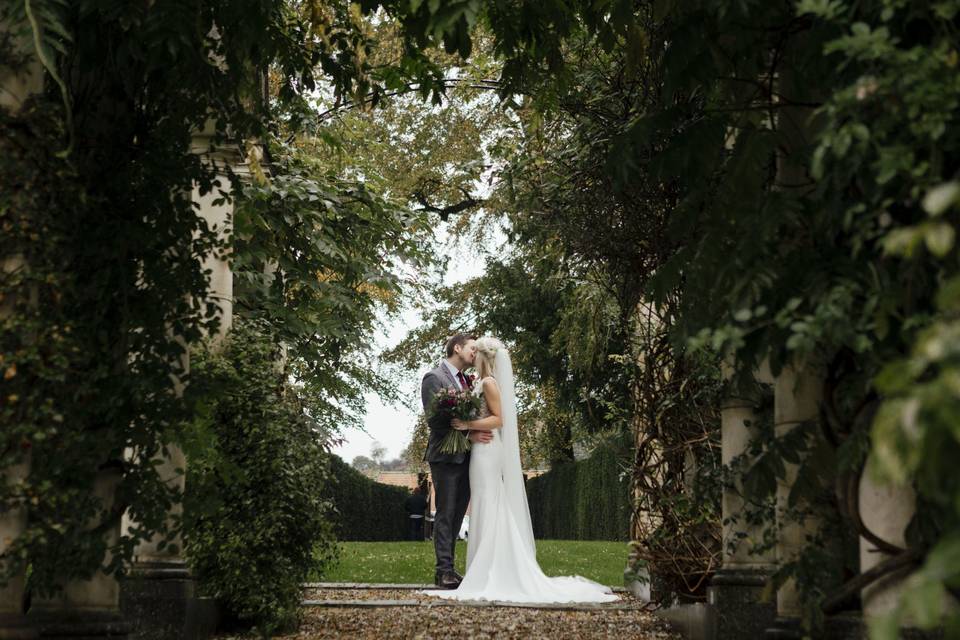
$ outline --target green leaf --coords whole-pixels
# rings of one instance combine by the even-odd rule
[[[812,14],[826,20],[832,20],[840,15],[845,7],[844,3],[840,0],[800,0],[797,4],[796,10],[799,15],[808,14]]]
[[[921,229],[917,227],[909,227],[903,228],[895,229],[886,235],[882,240],[882,244],[884,252],[889,255],[899,255],[908,258],[912,256],[916,248],[924,237]]]
[[[925,226],[924,231],[924,241],[929,251],[937,257],[943,257],[952,250],[955,240],[955,230],[949,223],[939,223]]]
[[[947,311],[956,310],[960,305],[960,276],[956,276],[943,283],[937,293],[937,307],[942,310]]]
[[[880,616],[873,616],[868,619],[869,636],[871,640],[899,640],[900,636],[900,617],[899,608],[884,614]]]
[[[947,596],[944,586],[940,581],[927,579],[919,581],[919,584],[911,584],[909,589],[905,590],[902,605],[907,616],[911,620],[922,629],[932,629],[940,623],[943,611],[943,604]]]
[[[929,553],[922,569],[924,575],[935,581],[955,581],[960,574],[960,535],[955,534],[941,540]]]
[[[922,203],[924,210],[932,216],[938,216],[960,200],[960,182],[952,181],[937,186],[928,192],[924,198]]]

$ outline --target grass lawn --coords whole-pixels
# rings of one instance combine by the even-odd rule
[[[324,575],[313,575],[310,580],[336,582],[408,583],[428,584],[433,582],[434,553],[432,541],[419,542],[340,542],[341,551],[339,562],[327,570]],[[621,542],[596,541],[540,540],[536,541],[538,562],[548,576],[569,575],[580,575],[609,586],[621,586],[628,553],[627,543]],[[457,543],[456,568],[462,574],[464,570],[466,543],[461,541]]]

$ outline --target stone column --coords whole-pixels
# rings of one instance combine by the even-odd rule
[[[24,102],[32,95],[40,92],[43,87],[43,69],[38,59],[34,55],[29,55],[24,68],[18,71],[0,65],[0,107],[15,112],[19,111]],[[23,52],[32,51],[32,44],[24,39],[14,40],[14,47]],[[19,25],[0,24],[0,33],[11,31],[15,33],[19,29]]]
[[[121,614],[119,606],[119,583],[115,576],[106,574],[100,569],[91,578],[83,580],[71,580],[64,584],[62,590],[51,596],[34,598],[28,616],[39,631],[41,638],[70,638],[87,640],[108,637],[118,639],[126,638],[130,627]],[[99,471],[94,482],[93,493],[101,502],[101,518],[106,518],[113,506],[116,489],[123,475],[117,468],[106,468]],[[120,519],[104,534],[108,547],[117,545],[120,533]],[[103,564],[111,562],[108,556]],[[92,525],[100,524],[95,521]]]
[[[915,512],[916,506],[915,492],[910,485],[900,486],[881,484],[872,479],[870,459],[859,484],[859,498],[860,514],[865,527],[882,540],[902,549],[906,549],[905,531]],[[890,612],[896,607],[904,586],[904,581],[916,567],[909,566],[889,574],[864,588],[861,593],[864,620],[877,618]],[[872,541],[860,536],[860,572],[864,573],[893,556],[878,549]]]
[[[782,437],[805,422],[817,420],[822,392],[822,380],[812,368],[789,365],[782,370],[775,380],[775,399],[774,420],[776,437]],[[781,566],[796,559],[806,544],[808,536],[817,535],[821,520],[813,513],[804,513],[802,518],[798,519],[789,516],[788,499],[797,475],[798,465],[784,463],[786,470],[785,477],[778,481],[776,500],[777,523],[779,532],[776,548],[777,560]],[[777,616],[774,625],[766,630],[766,638],[800,638],[799,627],[801,608],[799,593],[794,579],[788,579],[777,591]],[[811,505],[797,504],[794,509],[809,509]]]
[[[233,274],[227,257],[223,255],[208,255],[204,261],[203,268],[211,272],[208,293],[209,299],[218,306],[220,323],[213,341],[218,342],[229,332],[233,317]],[[232,200],[216,203],[223,198],[219,191],[231,192],[231,184],[226,172],[222,170],[217,173],[217,186],[209,193],[201,194],[199,187],[194,186],[193,201],[200,205],[199,214],[204,218],[211,229],[215,229],[221,238],[227,237],[231,229],[234,204]],[[208,154],[211,163],[225,170],[228,163],[235,168],[237,173],[242,174],[241,159],[239,153],[228,154],[222,153],[215,157]],[[209,148],[210,138],[197,136],[194,141],[195,149]]]
[[[4,584],[0,582],[0,639],[6,640],[34,638],[36,635],[23,612],[24,574],[17,574]],[[27,510],[21,506],[7,510],[0,514],[0,558],[10,545],[24,531],[27,521]],[[4,469],[2,476],[4,483],[11,486],[28,477],[30,465],[29,456],[22,463]],[[0,562],[0,572],[6,572],[7,566]]]
[[[183,558],[182,540],[179,536],[161,549],[159,543],[163,538],[158,536],[140,543],[135,552],[133,567],[123,586],[122,606],[128,617],[136,623],[133,636],[141,640],[175,640],[204,637],[216,622],[211,601],[196,597],[196,585]],[[191,147],[192,152],[203,156],[205,161],[219,169],[217,174],[218,184],[212,192],[202,194],[198,186],[193,187],[192,200],[199,205],[198,214],[223,238],[228,234],[233,210],[233,201],[217,203],[222,197],[220,191],[231,192],[231,184],[225,172],[227,163],[239,163],[240,154],[224,151],[211,153],[214,134],[211,123],[195,135]],[[220,322],[214,340],[223,339],[232,324],[233,300],[233,282],[231,268],[225,256],[213,254],[205,257],[202,269],[211,272],[208,293],[209,300],[218,306]],[[172,445],[158,470],[181,494],[185,487],[186,458],[179,447]],[[170,514],[171,520],[182,515],[182,504],[175,504]],[[184,371],[189,367],[188,356],[184,356]],[[184,390],[178,383],[177,394]]]
[[[14,113],[18,112],[29,96],[42,90],[43,86],[42,68],[35,56],[29,56],[25,68],[17,72],[0,64],[0,109]],[[0,582],[0,640],[12,639],[31,638],[36,636],[23,612],[25,576],[19,573],[5,583]],[[27,511],[24,507],[7,508],[3,504],[0,513],[0,558],[27,527]],[[30,454],[24,453],[21,462],[0,470],[0,480],[7,485],[15,485],[27,478],[30,471]],[[1,256],[3,272],[9,273],[24,266],[21,255]],[[0,319],[13,313],[13,299],[0,300]],[[20,39],[13,42],[13,47],[23,52],[32,50],[29,42]],[[0,27],[0,33],[15,31],[20,26],[3,23]],[[9,567],[0,561],[0,575],[5,574]]]
[[[196,587],[182,556],[182,539],[179,535],[161,549],[159,544],[165,536],[157,535],[138,543],[129,575],[124,578],[120,594],[120,605],[127,618],[132,624],[131,634],[133,638],[170,639],[195,637],[184,632],[184,625],[187,620],[192,620]],[[168,445],[167,455],[157,467],[157,471],[166,483],[182,493],[184,487],[185,457],[181,449],[174,445]],[[182,515],[182,504],[174,503],[168,516],[168,522]],[[129,527],[134,524],[128,520],[124,527]]]
[[[773,549],[751,554],[754,547],[762,543],[765,531],[763,526],[749,523],[744,518],[745,505],[740,478],[733,478],[730,486],[724,487],[722,498],[723,539],[722,566],[713,577],[708,588],[708,602],[715,607],[717,614],[717,640],[735,640],[760,637],[764,631],[774,620],[775,604],[763,600],[763,593],[769,578],[775,570],[775,559]],[[747,453],[751,440],[758,434],[756,408],[759,401],[758,389],[741,391],[732,388],[721,408],[721,453],[723,466],[728,466],[737,458]],[[723,366],[724,378],[730,383],[735,372],[729,363]]]

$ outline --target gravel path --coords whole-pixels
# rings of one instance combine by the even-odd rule
[[[414,589],[391,589],[387,588],[359,589],[352,588],[348,589],[314,588],[304,589],[304,600],[310,601],[327,600],[408,600],[427,601],[432,600],[429,596],[417,593]]]
[[[679,640],[678,636],[669,631],[662,621],[643,611],[569,611],[498,607],[444,607],[412,606],[383,608],[331,608],[317,607],[306,609],[304,622],[297,633],[285,638],[307,639],[346,638],[361,640],[451,638],[489,639],[496,638],[549,638],[553,640],[568,638],[623,640],[627,638],[650,640]]]
[[[383,600],[408,602],[413,600],[423,603],[441,605],[449,605],[456,604],[450,601],[432,597],[415,589],[370,588],[366,589],[350,588],[332,588],[328,587],[320,588],[312,587],[303,590],[303,600],[310,602],[337,600]],[[601,609],[608,608],[621,609],[625,607],[641,607],[643,602],[634,598],[629,592],[618,592],[619,600],[604,604],[597,604],[581,605],[582,607],[592,609]],[[550,605],[543,608],[577,608],[577,605]],[[537,605],[527,605],[535,608]]]
[[[430,597],[411,589],[367,588],[305,588],[304,597],[306,602],[352,601],[416,601],[417,604],[394,606],[305,606],[302,626],[296,633],[278,637],[302,640],[345,638],[360,640],[417,639],[508,639],[547,638],[551,640],[572,639],[599,639],[680,640],[662,620],[641,609],[641,602],[622,592],[619,600],[608,605],[595,605],[586,611],[500,606],[464,606]]]

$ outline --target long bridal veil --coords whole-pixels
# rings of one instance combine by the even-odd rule
[[[506,508],[510,513],[518,527],[522,542],[527,546],[533,558],[536,553],[532,526],[525,488],[520,455],[517,408],[513,370],[509,352],[501,343],[498,347],[494,361],[494,374],[499,386],[501,397],[502,426],[501,435],[503,443],[503,493]]]

